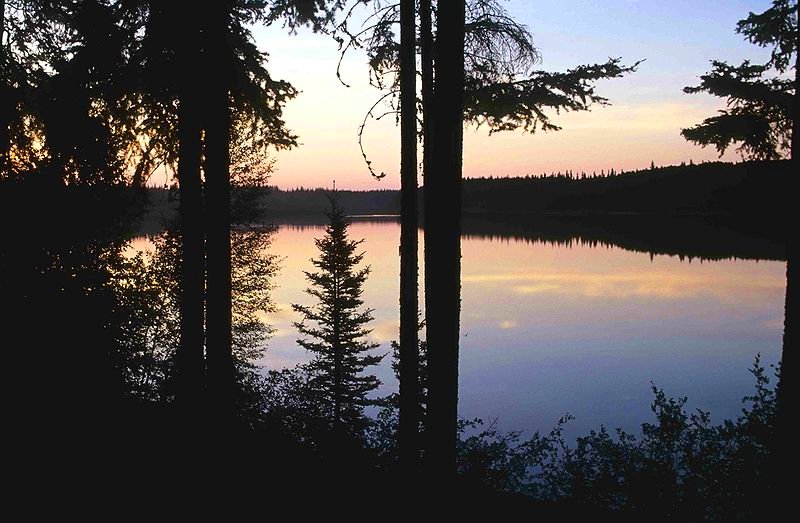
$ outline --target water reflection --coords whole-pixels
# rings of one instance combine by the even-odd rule
[[[576,415],[565,434],[570,438],[602,424],[634,430],[650,416],[651,381],[675,396],[689,396],[691,406],[711,410],[717,420],[738,415],[741,397],[753,389],[748,370],[756,353],[761,353],[766,364],[776,363],[780,355],[785,287],[785,263],[779,260],[783,246],[771,240],[724,233],[716,242],[698,236],[700,249],[715,260],[618,247],[632,244],[626,237],[610,235],[614,240],[553,240],[553,235],[534,232],[507,234],[506,225],[466,223],[463,241],[462,349],[460,364],[460,414],[464,417],[498,418],[502,429],[548,430],[566,411]],[[308,353],[298,348],[290,303],[303,303],[306,283],[303,271],[313,269],[310,259],[317,255],[313,239],[323,234],[322,224],[280,224],[268,249],[282,260],[271,296],[277,308],[258,317],[274,329],[259,365],[276,370],[308,361]],[[382,344],[378,352],[390,352],[389,342],[398,337],[399,223],[384,219],[356,219],[350,229],[351,238],[366,238],[362,246],[373,271],[364,286],[364,302],[375,311],[371,340]],[[376,374],[384,384],[381,394],[397,391],[397,384],[387,358]],[[651,238],[648,245],[662,250],[665,239]],[[487,232],[491,226],[492,234],[474,234],[476,228]],[[134,249],[150,248],[140,241]]]
[[[692,406],[709,409],[717,416],[731,417],[739,413],[739,399],[751,384],[747,369],[755,354],[761,352],[768,363],[775,363],[780,356],[785,280],[785,263],[732,260],[691,264],[670,256],[650,256],[617,248],[516,243],[493,243],[480,239],[466,239],[463,244],[463,327],[460,406],[462,416],[497,416],[504,428],[521,427],[544,430],[567,410],[576,416],[570,436],[603,424],[634,429],[649,416],[650,380],[675,395],[688,395]]]
[[[749,294],[749,300],[770,300],[775,292],[782,288],[782,283],[760,270],[753,270],[753,264],[745,264],[737,273],[721,272],[718,265],[706,263],[705,267],[689,270],[682,267],[678,269],[660,258],[650,262],[650,267],[638,267],[632,263],[637,257],[627,261],[632,264],[623,272],[616,272],[620,267],[607,268],[600,265],[625,255],[613,251],[605,252],[596,248],[578,247],[570,250],[572,255],[591,257],[593,262],[586,267],[577,267],[564,270],[561,266],[537,267],[529,271],[498,273],[487,272],[465,275],[461,282],[491,289],[499,286],[507,293],[527,295],[534,294],[566,294],[577,295],[587,298],[624,299],[638,296],[666,300],[677,300],[690,298],[705,293],[721,301],[741,301],[743,291]],[[538,260],[545,264],[551,262],[543,256]],[[481,250],[476,250],[476,256],[481,256]]]
[[[548,430],[565,411],[577,416],[567,433],[570,437],[602,424],[633,429],[650,416],[650,380],[676,395],[688,395],[692,406],[707,408],[720,418],[738,415],[741,396],[751,390],[752,382],[748,369],[755,354],[761,352],[766,363],[776,363],[780,353],[785,285],[785,262],[734,259],[706,261],[626,250],[603,242],[551,242],[518,237],[467,234],[463,240],[462,354],[460,364],[460,414],[465,417],[497,418],[504,429]],[[302,301],[305,283],[302,271],[311,269],[310,258],[316,254],[312,238],[322,235],[321,225],[280,225],[271,248],[284,258],[273,296],[280,310],[267,319],[276,329],[262,365],[277,369],[305,361],[307,355],[297,347],[290,304]],[[398,253],[399,223],[357,219],[350,228],[352,238],[365,238],[366,261],[373,271],[364,288],[365,302],[376,311],[372,337],[388,353],[389,341],[398,338]],[[388,363],[377,371],[387,393],[397,388]],[[764,259],[777,250],[744,251]]]

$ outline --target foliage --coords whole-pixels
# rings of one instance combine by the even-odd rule
[[[537,499],[562,500],[620,511],[633,511],[688,520],[753,520],[763,509],[762,500],[769,487],[769,456],[773,444],[776,407],[774,386],[757,356],[751,371],[755,379],[755,393],[742,399],[747,404],[739,418],[714,425],[707,411],[686,412],[686,398],[671,398],[655,386],[652,408],[657,422],[642,424],[641,435],[637,436],[618,429],[613,436],[604,426],[578,439],[575,446],[569,446],[562,434],[564,425],[570,418],[564,417],[548,435],[537,434],[525,441],[518,432],[500,433],[492,423],[482,431],[459,441],[459,470],[461,474],[500,489],[527,493]],[[462,427],[478,428],[482,422],[462,423]]]
[[[349,221],[335,199],[330,199],[329,222],[324,237],[315,240],[320,256],[312,261],[318,272],[304,272],[311,286],[305,291],[318,301],[314,306],[292,305],[293,309],[302,315],[302,320],[293,324],[304,338],[298,340],[299,345],[314,354],[314,360],[306,366],[310,376],[309,390],[322,407],[331,423],[355,434],[359,433],[365,424],[363,408],[373,402],[366,397],[381,384],[374,375],[363,375],[367,367],[378,364],[383,357],[368,353],[379,345],[363,340],[372,331],[366,326],[372,319],[372,309],[362,309],[362,287],[370,271],[370,267],[356,268],[365,254],[355,252],[362,241],[348,239]]]
[[[20,176],[32,172],[44,171],[62,182],[90,184],[129,183],[141,186],[157,168],[174,167],[177,161],[177,108],[182,86],[190,78],[200,79],[203,74],[201,57],[212,52],[211,43],[191,38],[187,31],[174,31],[175,27],[198,25],[198,13],[186,11],[190,3],[117,0],[106,1],[82,0],[55,2],[48,0],[8,0],[3,30],[5,47],[0,65],[0,86],[14,111],[7,115],[5,102],[0,116],[11,132],[0,142],[0,152],[10,169],[3,169],[3,176]],[[287,17],[290,24],[321,23],[314,13],[334,13],[336,2],[292,0],[288,1],[235,0],[231,2],[227,40],[231,65],[229,78],[234,127],[247,131],[246,141],[263,152],[267,146],[282,148],[294,146],[297,138],[286,129],[282,114],[283,105],[297,94],[289,83],[273,78],[266,69],[267,54],[256,49],[250,26],[257,21],[271,22]]]
[[[737,23],[736,32],[744,35],[749,42],[762,47],[773,47],[770,61],[765,65],[776,68],[781,74],[789,69],[791,55],[797,52],[797,2],[792,0],[773,0],[773,6],[760,14],[750,12],[747,18],[741,20]]]
[[[500,0],[468,0],[465,47],[465,58],[467,74],[489,81],[512,77],[526,71],[539,60],[538,51],[534,48],[531,35],[527,27],[515,21],[502,6]],[[337,26],[334,35],[342,50],[342,58],[349,49],[364,49],[368,58],[370,83],[378,89],[399,90],[399,43],[395,28],[399,23],[399,4],[382,1],[357,0]],[[354,11],[360,5],[371,6],[371,11],[356,31],[350,28]]]
[[[232,128],[232,133],[230,149],[231,205],[231,223],[235,224],[246,225],[263,221],[266,209],[263,203],[263,199],[269,192],[268,180],[274,171],[275,160],[264,154],[263,148],[253,141],[252,133],[240,126]]]
[[[30,170],[42,170],[71,183],[118,183],[124,179],[129,154],[137,139],[130,101],[126,94],[132,83],[128,60],[136,45],[137,27],[141,21],[138,11],[131,2],[107,2],[85,1],[54,2],[47,0],[8,1],[3,31],[6,43],[2,81],[9,89],[11,104],[17,110],[9,122],[10,133],[1,147],[10,149],[8,175],[18,176]]]
[[[519,129],[532,133],[539,129],[543,131],[557,131],[562,128],[552,122],[548,112],[586,111],[593,105],[609,105],[608,99],[596,94],[594,83],[602,79],[616,78],[635,71],[640,62],[627,66],[621,64],[621,58],[613,58],[602,64],[582,65],[565,72],[532,71],[519,81],[513,77],[497,80],[479,75],[467,76],[465,91],[465,120],[478,125],[488,125],[490,132],[511,131]]]
[[[608,100],[595,92],[595,85],[598,80],[616,78],[635,71],[640,62],[625,66],[619,58],[612,58],[604,63],[578,66],[565,72],[553,72],[533,70],[540,57],[529,28],[513,19],[499,0],[467,0],[466,5],[465,46],[465,92],[464,121],[470,124],[488,127],[490,133],[521,129],[527,132],[561,130],[559,126],[551,121],[551,113],[565,111],[586,111],[593,105],[608,105]],[[343,57],[349,49],[365,49],[369,63],[369,82],[385,92],[368,111],[359,130],[360,136],[370,118],[379,119],[391,114],[398,115],[399,72],[399,43],[395,28],[399,21],[398,5],[390,2],[358,0],[340,23],[334,36],[339,43]],[[360,4],[372,5],[372,12],[366,17],[357,31],[348,26],[353,10]],[[362,147],[362,152],[370,172],[379,179],[386,174],[376,174]],[[383,101],[388,103],[387,111],[381,113],[376,109]]]
[[[347,0],[272,0],[268,2],[255,0],[249,0],[253,4],[263,3],[265,10],[264,19],[270,23],[282,20],[285,26],[294,32],[299,26],[310,26],[315,32],[327,30],[333,22],[336,12],[345,6]]]
[[[308,448],[319,450],[321,442],[325,440],[331,428],[329,419],[330,413],[324,404],[317,401],[317,396],[312,385],[312,374],[307,365],[299,365],[294,368],[268,371],[263,377],[261,386],[263,407],[263,416],[273,427],[277,428],[295,442]]]
[[[249,142],[237,135],[231,145],[232,221],[237,225],[231,233],[232,291],[232,343],[235,371],[237,378],[241,419],[258,420],[260,384],[253,362],[263,356],[266,342],[273,330],[264,321],[264,316],[276,310],[271,296],[280,261],[279,257],[269,252],[274,230],[270,228],[251,228],[248,224],[261,218],[262,209],[260,203],[274,164]],[[135,396],[155,401],[168,400],[172,395],[170,379],[174,356],[179,344],[181,251],[181,236],[177,224],[168,223],[165,232],[149,237],[155,249],[125,259],[125,263],[115,271],[114,283],[121,300],[127,304],[128,314],[123,340],[130,360],[127,368],[129,388]],[[250,414],[245,415],[243,409],[250,409]]]
[[[701,85],[694,87],[685,87],[684,92],[692,94],[704,92],[727,99],[727,110],[721,110],[718,116],[708,118],[696,126],[681,130],[684,138],[700,145],[714,145],[721,156],[732,144],[740,144],[737,150],[743,157],[757,159],[778,159],[787,155],[791,145],[792,122],[791,111],[795,87],[793,81],[781,78],[763,78],[768,70],[767,66],[753,65],[747,60],[739,66],[731,66],[724,62],[713,61],[713,70],[701,77]]]
[[[129,362],[125,365],[128,388],[134,396],[151,400],[165,400],[171,396],[169,378],[173,359],[179,343],[180,257],[180,235],[174,230],[170,230],[151,238],[155,248],[152,252],[138,254],[122,261],[119,267],[114,269],[111,284],[126,312],[120,341]],[[278,258],[268,252],[271,235],[269,231],[240,230],[232,232],[232,284],[233,292],[232,319],[233,353],[237,373],[243,377],[254,370],[252,362],[263,356],[265,341],[273,330],[263,322],[264,315],[275,310],[270,295],[278,268]]]
[[[535,433],[527,439],[521,431],[502,432],[495,420],[487,425],[482,419],[458,420],[457,470],[460,477],[469,483],[483,484],[496,490],[526,494],[541,501],[562,502],[622,512],[648,514],[657,517],[674,517],[686,520],[751,520],[763,510],[762,501],[770,486],[770,454],[775,439],[776,393],[758,355],[750,371],[755,379],[754,392],[741,400],[745,405],[739,418],[713,425],[709,411],[687,412],[687,398],[672,398],[656,386],[652,386],[654,398],[651,407],[656,422],[643,422],[639,436],[618,429],[612,433],[603,426],[570,443],[563,436],[565,426],[574,418],[570,415],[563,416],[548,434]],[[366,441],[380,466],[392,469],[398,465],[397,429],[398,415],[396,398],[390,396],[371,424]]]
[[[752,64],[747,60],[737,67],[718,60],[712,61],[712,71],[702,76],[700,85],[684,88],[684,92],[691,94],[703,92],[726,99],[727,109],[721,110],[717,116],[707,118],[699,124],[682,130],[682,135],[688,140],[703,146],[713,145],[721,155],[734,144],[740,144],[736,149],[743,157],[753,159],[775,159],[785,157],[791,153],[791,146],[793,126],[792,106],[797,87],[796,80],[780,76],[792,67],[792,56],[797,61],[797,2],[790,0],[774,0],[771,8],[760,14],[751,13],[737,24],[737,32],[744,35],[747,40],[762,47],[772,47],[771,59],[764,65]]]
[[[142,126],[139,133],[145,136],[143,146],[151,159],[160,158],[159,163],[172,166],[177,162],[177,104],[188,75],[200,82],[203,72],[201,58],[214,52],[215,43],[199,41],[194,48],[187,49],[189,39],[185,32],[175,32],[174,27],[194,20],[179,3],[149,2],[149,12],[139,47],[132,60],[140,75],[141,90],[136,91]],[[288,82],[272,78],[266,67],[268,54],[257,50],[251,30],[252,23],[265,20],[268,2],[256,0],[237,0],[231,3],[227,39],[230,67],[229,76],[230,96],[234,134],[238,140],[247,142],[261,151],[268,146],[284,148],[296,145],[296,137],[287,130],[282,115],[283,106],[298,93]]]
[[[173,233],[152,238],[156,248],[152,254],[138,253],[130,259],[115,273],[114,284],[121,302],[128,311],[127,320],[123,325],[124,335],[121,339],[128,361],[124,368],[128,391],[135,397],[151,401],[161,401],[165,394],[165,384],[170,372],[172,358],[178,344],[179,336],[178,290],[177,286],[178,276],[172,255],[179,252],[179,238]]]

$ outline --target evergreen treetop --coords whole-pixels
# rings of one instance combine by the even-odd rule
[[[700,86],[684,87],[684,92],[691,94],[705,92],[726,99],[726,109],[694,126],[680,131],[684,138],[701,146],[714,145],[721,156],[732,144],[740,144],[736,150],[744,157],[751,159],[778,159],[792,154],[793,100],[796,91],[797,75],[790,79],[784,75],[791,67],[797,68],[797,2],[793,0],[774,0],[771,8],[760,14],[750,13],[748,17],[738,22],[736,31],[752,43],[764,47],[772,47],[771,59],[765,64],[754,64],[747,60],[736,66],[720,61],[712,61],[712,70],[701,77]]]

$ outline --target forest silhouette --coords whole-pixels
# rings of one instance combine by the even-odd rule
[[[655,167],[634,172],[564,173],[522,178],[462,179],[464,125],[484,125],[491,131],[552,132],[561,129],[552,115],[601,108],[610,102],[597,92],[599,82],[636,74],[640,63],[616,58],[559,72],[539,70],[540,54],[527,27],[515,20],[500,0],[401,0],[396,4],[363,0],[224,0],[210,3],[97,0],[0,0],[0,214],[4,243],[0,255],[0,294],[9,380],[5,380],[11,439],[9,467],[25,495],[51,493],[70,506],[156,506],[161,496],[192,513],[204,505],[246,512],[267,494],[275,500],[303,499],[302,511],[361,516],[360,511],[397,507],[402,514],[419,514],[428,505],[452,515],[709,519],[757,519],[787,503],[788,481],[781,480],[795,452],[788,423],[795,372],[796,247],[790,223],[797,113],[797,2],[775,0],[767,11],[742,18],[735,31],[773,53],[766,65],[719,63],[686,93],[706,92],[726,99],[729,109],[681,132],[687,140],[722,151],[735,145],[746,162]],[[774,376],[757,357],[751,369],[756,385],[739,418],[714,425],[708,412],[687,412],[685,398],[671,398],[653,385],[655,423],[643,423],[640,435],[599,429],[571,443],[562,436],[563,420],[549,433],[526,436],[458,416],[461,297],[461,238],[473,236],[537,242],[607,244],[638,252],[707,259],[787,260],[783,361]],[[367,54],[370,81],[381,93],[358,132],[365,172],[382,179],[361,139],[379,102],[388,103],[401,131],[400,191],[361,196],[343,191],[269,191],[273,165],[266,151],[299,146],[282,113],[298,92],[289,82],[272,77],[253,37],[254,25],[284,25],[289,40],[301,26],[328,35],[343,54],[359,49]],[[322,197],[331,200],[307,292],[316,304],[296,304],[298,347],[314,353],[313,362],[277,371],[255,365],[268,346],[281,253],[270,250],[276,216],[296,210],[322,212]],[[383,357],[368,338],[373,318],[361,292],[370,270],[361,266],[360,242],[348,238],[349,214],[383,213],[400,211],[399,329],[392,356],[400,392],[383,397],[371,368]],[[132,253],[128,240],[144,227],[155,233],[152,251]],[[174,173],[174,185],[157,192],[147,182],[160,168]],[[367,12],[372,24],[358,29],[357,8]],[[419,271],[424,268],[424,303],[420,303]],[[418,229],[424,233],[424,253],[419,260]]]

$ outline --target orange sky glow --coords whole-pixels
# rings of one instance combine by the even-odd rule
[[[658,165],[719,160],[714,148],[699,148],[680,137],[680,129],[695,124],[725,107],[723,101],[709,96],[684,94],[681,87],[695,84],[715,57],[733,62],[748,58],[758,61],[767,53],[743,41],[732,29],[745,12],[762,8],[763,0],[739,1],[721,11],[717,1],[654,3],[635,0],[577,0],[557,9],[544,1],[512,0],[507,3],[509,11],[530,27],[543,57],[541,69],[561,71],[579,64],[602,62],[610,56],[622,56],[627,63],[645,58],[638,71],[621,79],[602,81],[597,92],[611,101],[611,107],[596,107],[590,112],[553,115],[553,121],[564,128],[559,132],[528,134],[512,131],[489,136],[486,128],[466,128],[464,146],[464,173],[465,177],[526,175],[568,171],[630,170]],[[359,150],[357,132],[366,112],[381,94],[368,84],[364,53],[353,52],[344,57],[341,73],[349,88],[336,79],[337,47],[330,37],[303,31],[290,36],[280,26],[253,30],[259,47],[270,54],[268,66],[273,76],[288,80],[302,92],[284,108],[287,125],[299,136],[299,147],[274,153],[277,163],[271,183],[281,188],[306,187],[331,187],[333,179],[341,189],[395,189],[399,187],[399,129],[393,116],[368,121],[364,136],[364,147],[376,171],[388,174],[381,182],[370,177]],[[736,162],[740,157],[731,149],[721,159]],[[714,18],[709,20],[708,10],[714,8]]]

